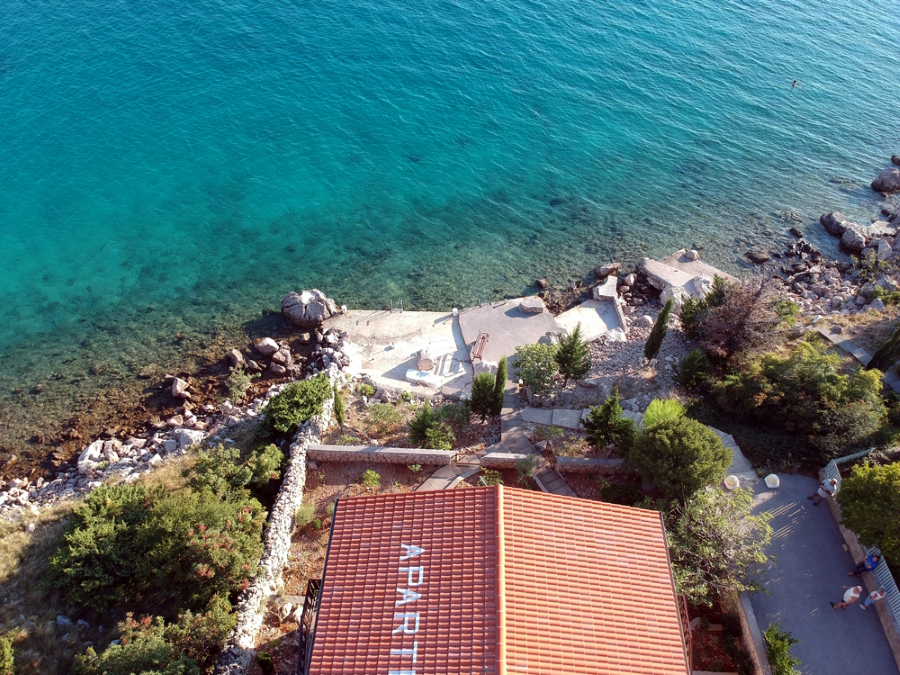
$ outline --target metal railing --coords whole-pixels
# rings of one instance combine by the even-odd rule
[[[690,625],[690,619],[688,611],[686,597],[682,594],[677,595],[679,612],[684,634],[686,654],[689,668],[689,672],[693,673],[693,644],[692,631]]]
[[[321,580],[311,579],[308,583],[299,630],[299,647],[297,675],[308,675],[314,639],[314,630],[319,604]]]
[[[881,561],[873,572],[880,586],[884,588],[886,596],[884,601],[890,610],[895,630],[900,634],[900,591],[887,564],[881,556],[881,551],[876,547],[867,547],[866,555],[877,555],[881,557]],[[874,448],[870,449],[830,461],[822,471],[826,479],[834,479],[838,480],[837,488],[840,489],[841,477],[838,466],[845,463],[864,457],[871,453]]]

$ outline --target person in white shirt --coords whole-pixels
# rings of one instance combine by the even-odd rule
[[[837,490],[837,479],[826,479],[819,487],[816,494],[807,497],[807,499],[812,500],[814,505],[818,505],[821,501],[826,500],[829,496],[833,496]]]
[[[863,604],[859,607],[864,610],[869,606],[874,604],[874,602],[884,599],[886,595],[884,588],[879,588],[878,590],[871,592]]]
[[[833,602],[830,603],[833,609],[845,609],[848,605],[852,604],[858,600],[863,590],[862,586],[854,586],[852,587],[844,586],[845,592],[843,596],[842,602],[836,604]]]

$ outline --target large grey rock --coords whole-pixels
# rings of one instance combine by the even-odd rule
[[[191,394],[186,390],[189,388],[189,384],[185,381],[179,378],[175,377],[172,382],[171,393],[174,398],[191,399]]]
[[[230,367],[241,367],[245,364],[244,358],[241,352],[236,349],[231,349],[226,355],[226,360]]]
[[[542,299],[536,296],[529,296],[522,299],[520,303],[520,308],[523,312],[531,314],[539,314],[546,310]]]
[[[592,289],[592,296],[594,300],[614,301],[618,298],[617,289],[617,276],[608,276],[604,282]]]
[[[889,167],[881,171],[876,179],[871,183],[871,188],[879,192],[893,192],[900,191],[900,169],[893,167]]]
[[[265,337],[255,341],[254,345],[259,352],[265,357],[271,356],[279,350],[279,346],[273,338]]]
[[[78,471],[83,474],[88,473],[101,461],[103,450],[103,441],[99,440],[92,443],[83,450],[78,460]]]
[[[892,163],[896,165],[900,166],[900,155],[892,155],[891,160]]]
[[[841,236],[841,244],[850,250],[858,252],[865,248],[866,240],[859,227],[848,223],[846,228]]]
[[[617,274],[621,266],[621,263],[610,263],[612,264],[603,265],[595,268],[594,273],[598,279],[603,279],[611,275]]]
[[[303,328],[316,327],[338,312],[337,304],[316,288],[310,291],[306,289],[300,293],[291,292],[286,295],[282,302],[282,313],[289,322],[296,326]]]
[[[767,262],[770,258],[769,254],[765,252],[759,251],[747,251],[746,256],[749,261],[755,264],[761,264]]]
[[[885,306],[883,302],[880,298],[876,298],[868,305],[867,309],[879,311],[885,311]]]
[[[174,439],[177,443],[179,449],[186,449],[202,443],[206,439],[206,434],[202,431],[186,429],[177,429],[173,435]]]
[[[820,217],[820,221],[823,225],[832,235],[841,236],[846,228],[847,221],[841,213],[837,212],[832,212],[830,213],[824,214]]]

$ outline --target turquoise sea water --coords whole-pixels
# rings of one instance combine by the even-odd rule
[[[241,325],[292,289],[315,286],[349,306],[374,307],[402,299],[406,307],[436,309],[524,293],[539,275],[562,281],[610,258],[633,260],[687,245],[704,245],[707,258],[731,269],[750,244],[771,242],[787,228],[777,213],[788,208],[801,214],[811,239],[830,246],[813,222],[820,213],[835,209],[865,221],[878,211],[868,183],[900,147],[900,15],[892,3],[851,0],[621,2],[380,0],[299,2],[220,1],[160,2],[74,0],[64,3],[3,0],[0,13],[0,406],[10,413],[30,387],[79,388],[91,363],[109,363],[109,378],[129,378],[146,363],[161,359],[172,334]]]

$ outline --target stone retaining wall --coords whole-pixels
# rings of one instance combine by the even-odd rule
[[[555,457],[555,469],[561,473],[592,473],[596,472],[607,473],[614,473],[620,468],[624,461],[623,459],[605,459],[583,458],[561,457]]]
[[[518,453],[492,452],[485,455],[481,458],[481,467],[491,469],[515,469],[518,462],[533,456],[531,453]]]
[[[277,592],[282,580],[282,573],[289,555],[295,512],[302,502],[306,473],[307,450],[311,444],[318,442],[331,420],[333,412],[333,401],[330,397],[324,404],[322,414],[306,422],[297,432],[289,452],[290,461],[277,497],[269,516],[265,535],[264,552],[260,562],[260,572],[247,590],[240,595],[237,605],[238,620],[235,628],[223,647],[215,671],[217,675],[239,675],[247,672],[255,653],[255,639],[263,621],[265,610],[271,596]],[[343,376],[336,367],[330,367],[327,373],[332,382]]]
[[[432,449],[404,448],[391,448],[376,446],[339,446],[314,444],[307,449],[307,458],[319,462],[337,462],[341,463],[362,462],[411,465],[411,464],[444,466],[450,464],[457,456],[455,452]]]

